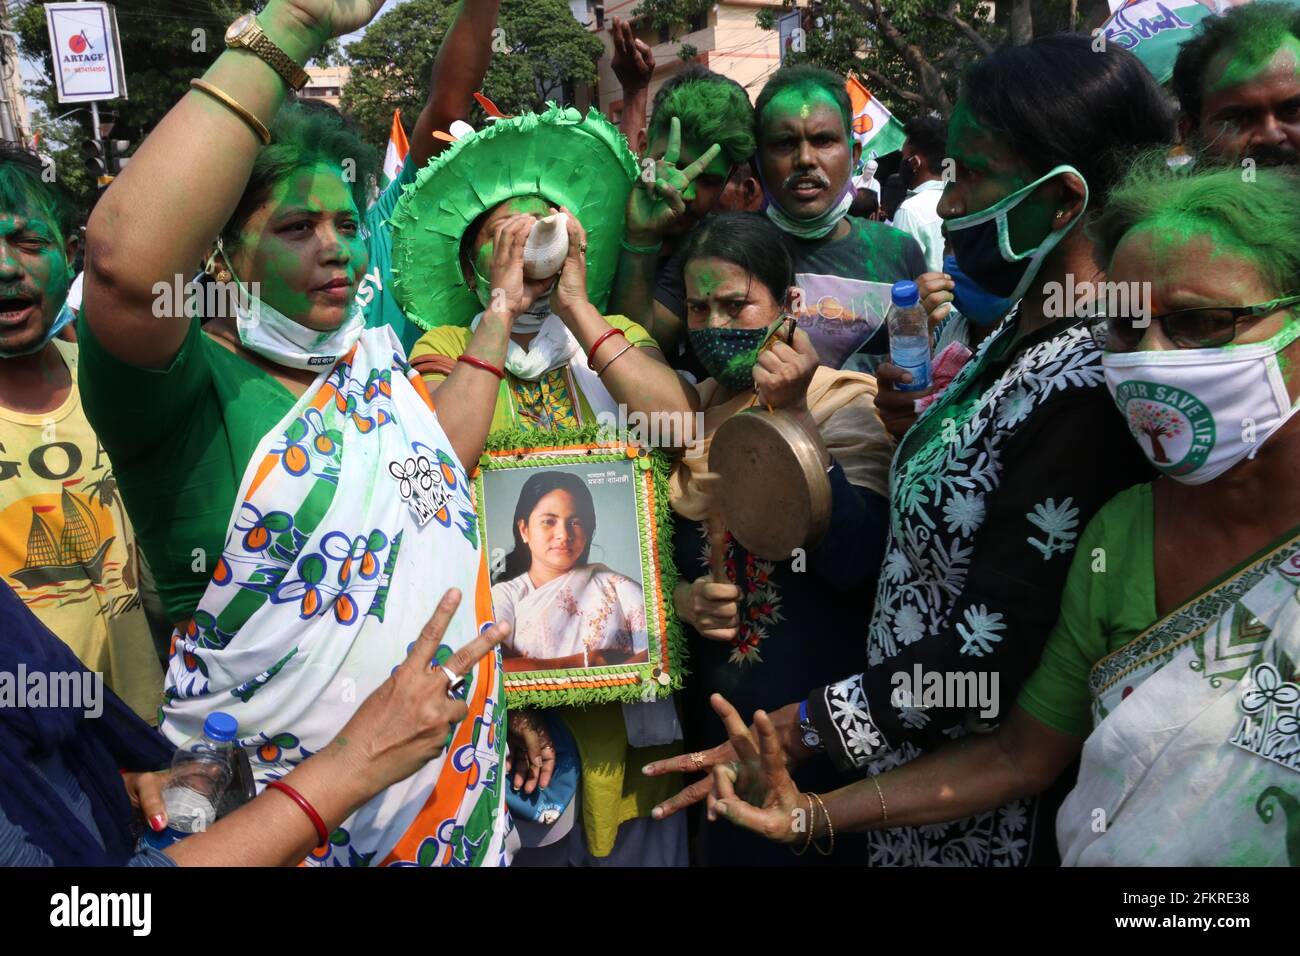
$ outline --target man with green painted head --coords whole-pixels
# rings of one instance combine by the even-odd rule
[[[649,124],[640,134],[642,152],[637,187],[629,197],[612,307],[650,330],[669,357],[677,356],[684,343],[684,290],[680,277],[680,265],[672,258],[681,239],[710,214],[732,202],[723,195],[738,192],[742,206],[754,205],[759,192],[749,163],[754,152],[753,111],[747,92],[737,82],[700,66],[692,66],[665,82],[654,98]]]
[[[1204,18],[1195,37],[1183,44],[1173,72],[1172,86],[1182,108],[1179,123],[1182,139],[1211,157],[1234,164],[1249,160],[1258,165],[1295,165],[1300,159],[1300,9],[1288,3],[1254,3],[1229,10],[1224,16]]]

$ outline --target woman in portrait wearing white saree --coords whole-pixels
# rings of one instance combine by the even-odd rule
[[[511,622],[516,632],[504,647],[506,671],[600,666],[648,659],[648,639],[643,594],[640,584],[600,563],[589,563],[596,527],[596,511],[591,493],[580,475],[548,470],[531,476],[521,489],[512,522],[514,546],[492,591],[497,620]]]

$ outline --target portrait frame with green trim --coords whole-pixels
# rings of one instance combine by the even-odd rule
[[[637,445],[592,427],[557,431],[511,430],[490,434],[473,481],[480,539],[488,560],[495,615],[516,630],[502,647],[505,691],[510,704],[542,707],[592,703],[651,701],[666,698],[683,685],[685,642],[671,601],[678,576],[672,559],[668,475],[672,462],[664,452]],[[568,530],[555,539],[553,529],[565,520],[580,529],[589,510],[594,527],[588,532]],[[556,503],[557,514],[540,510],[546,502]],[[517,520],[522,510],[527,516],[521,529]],[[546,489],[543,497],[534,501],[538,489]]]

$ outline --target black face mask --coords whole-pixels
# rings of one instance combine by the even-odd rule
[[[1016,300],[1023,296],[1045,258],[1082,218],[1082,211],[1062,230],[1050,230],[1033,248],[1017,253],[1010,246],[1008,215],[1042,183],[1062,173],[1069,173],[1078,177],[1084,188],[1084,210],[1088,202],[1087,182],[1073,166],[1059,165],[1044,175],[1008,195],[980,212],[947,220],[944,229],[960,269],[977,285],[996,296]]]
[[[1028,258],[1013,262],[1006,261],[999,251],[997,221],[991,220],[965,229],[951,231],[944,230],[959,268],[978,286],[997,297],[1006,298],[1012,294],[1029,268],[1032,260]]]

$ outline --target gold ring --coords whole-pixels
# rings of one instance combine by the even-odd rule
[[[704,759],[702,754],[698,752],[693,752],[690,757],[693,769],[697,770],[701,769],[704,763]]]

